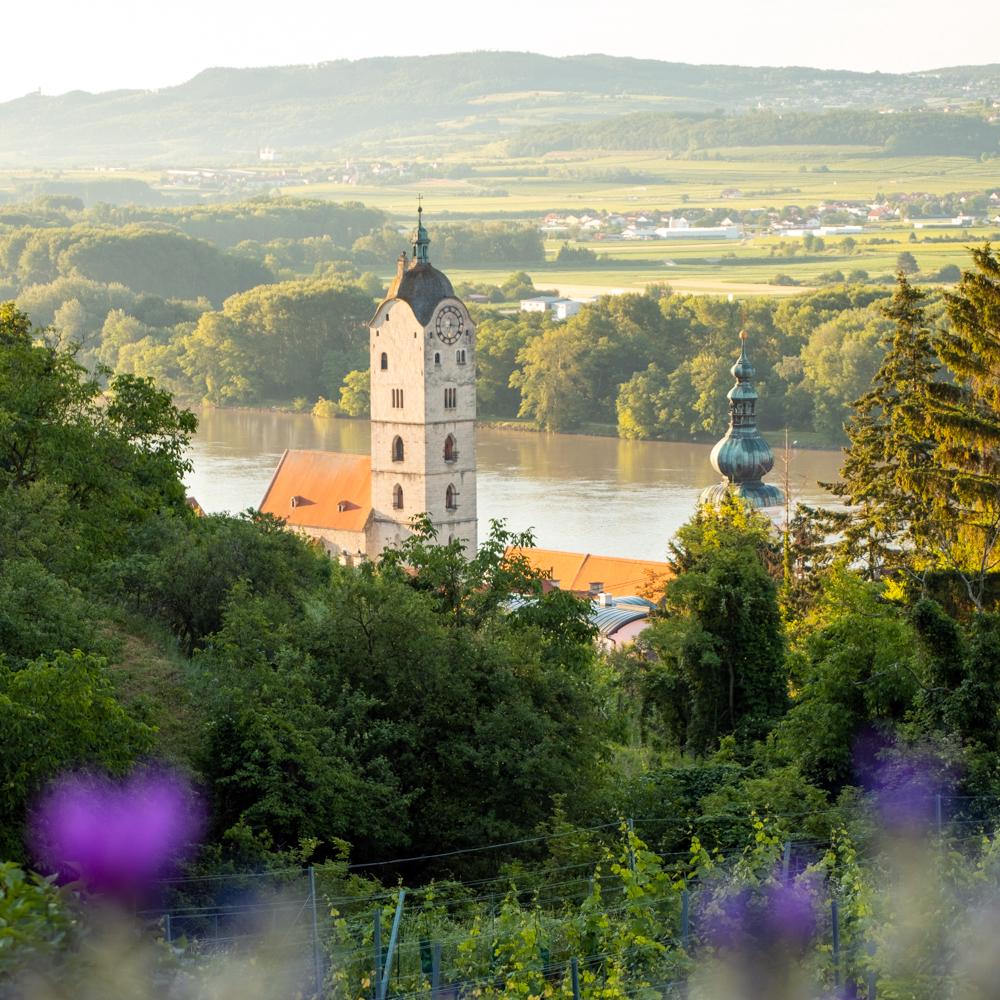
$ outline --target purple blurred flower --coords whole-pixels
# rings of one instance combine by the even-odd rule
[[[742,953],[747,957],[773,952],[777,950],[796,952],[806,949],[816,932],[817,922],[812,889],[800,881],[786,885],[780,883],[755,894],[745,889],[717,900],[707,916],[704,927],[705,936],[716,948]]]
[[[855,767],[863,787],[873,795],[879,819],[889,833],[923,833],[929,829],[935,817],[937,796],[946,793],[954,784],[955,774],[934,752],[925,749],[909,750],[896,746],[892,741],[869,734],[859,739],[854,751]]]
[[[40,862],[63,881],[80,881],[90,890],[113,895],[140,891],[178,860],[198,836],[203,826],[203,809],[185,778],[165,770],[146,770],[118,783],[100,775],[72,774],[55,781],[41,797],[30,820],[33,851]]]
[[[780,885],[770,891],[765,899],[764,920],[765,933],[773,940],[781,942],[795,949],[804,948],[815,934],[817,923],[813,895],[808,886],[799,881],[786,885]]]

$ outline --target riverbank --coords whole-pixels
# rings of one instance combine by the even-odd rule
[[[354,417],[340,413],[330,416],[321,416],[290,402],[265,403],[258,406],[219,406],[203,402],[185,402],[183,404],[197,411],[211,411],[262,414],[311,415],[316,420],[366,422],[368,417]],[[479,428],[537,434],[555,433],[545,431],[528,419],[482,415],[476,420]],[[841,451],[845,445],[828,441],[814,431],[788,429],[788,444],[796,448],[823,451]],[[572,431],[558,432],[573,437],[596,437],[623,440],[618,433],[616,425],[585,421]],[[658,441],[671,444],[696,445],[714,444],[716,439],[706,436],[700,438],[670,439],[642,438],[637,440],[649,443]],[[777,454],[784,449],[786,440],[785,429],[762,431],[763,436]]]

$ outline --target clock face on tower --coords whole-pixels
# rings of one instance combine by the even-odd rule
[[[452,305],[445,305],[439,312],[435,324],[437,337],[444,343],[450,345],[454,344],[464,331],[464,319],[460,309]]]

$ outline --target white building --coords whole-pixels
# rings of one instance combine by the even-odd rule
[[[564,320],[577,314],[584,304],[582,301],[556,296],[539,296],[528,299],[520,300],[520,310],[526,312],[536,312],[541,313],[550,312],[556,320]]]
[[[527,299],[520,300],[520,311],[529,312],[546,312],[551,308],[552,304],[559,300],[559,296],[538,296]]]
[[[413,517],[425,513],[437,531],[440,543],[460,540],[470,557],[477,549],[475,426],[476,413],[474,328],[467,309],[455,295],[449,279],[429,263],[429,235],[419,220],[411,260],[401,254],[395,280],[370,323],[371,412],[371,448],[369,457],[312,451],[285,451],[259,509],[283,518],[288,524],[321,541],[331,555],[350,563],[379,556],[386,546],[399,544],[411,531]]]

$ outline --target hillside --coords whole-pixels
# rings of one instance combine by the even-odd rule
[[[903,75],[790,68],[702,66],[596,55],[555,58],[528,53],[477,52],[435,56],[334,61],[317,65],[242,69],[208,69],[182,85],[157,91],[73,92],[54,97],[32,94],[0,105],[0,166],[214,163],[255,161],[259,147],[272,146],[294,160],[382,150],[394,140],[406,139],[408,149],[443,150],[459,141],[477,143],[516,134],[533,125],[584,123],[641,111],[732,112],[758,108],[788,110],[936,108],[950,102],[968,105],[1000,92],[1000,66],[966,67]]]

